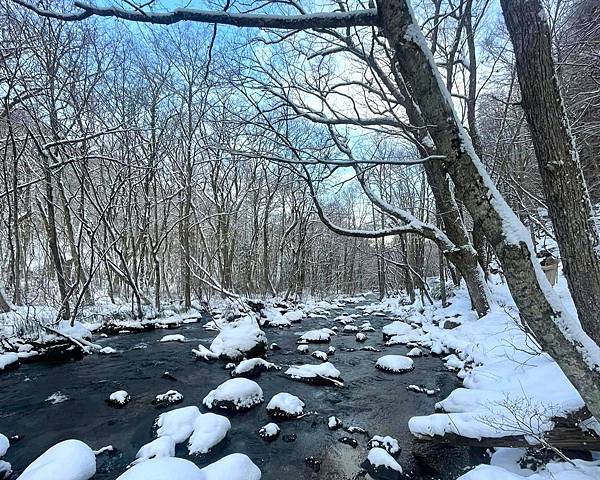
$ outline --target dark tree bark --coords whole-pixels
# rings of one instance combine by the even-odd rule
[[[556,74],[552,52],[550,28],[545,18],[545,10],[539,0],[501,0],[503,12],[514,48],[517,71],[521,89],[522,103],[529,125],[549,212],[554,228],[562,259],[565,276],[583,328],[596,342],[600,344],[600,238],[593,219],[593,212],[574,137],[571,133]]]

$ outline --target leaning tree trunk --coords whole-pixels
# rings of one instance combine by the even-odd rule
[[[528,121],[550,216],[553,224],[562,259],[565,276],[583,328],[596,342],[600,344],[600,237],[593,218],[592,207],[574,138],[571,133],[555,71],[551,42],[551,33],[540,0],[501,0],[503,12],[514,49],[517,71],[521,89],[522,105]]]
[[[591,412],[600,418],[600,375],[594,358],[598,358],[600,349],[562,309],[537,261],[529,234],[494,185],[474,150],[470,139],[455,112],[452,99],[437,69],[434,59],[407,0],[377,0],[384,34],[395,53],[397,66],[428,125],[431,136],[438,150],[446,156],[444,164],[455,185],[457,194],[475,221],[479,222],[502,263],[509,287],[524,323],[531,331],[545,351],[554,358],[585,400]]]

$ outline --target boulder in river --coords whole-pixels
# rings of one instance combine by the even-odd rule
[[[278,418],[295,418],[303,414],[305,403],[298,397],[286,392],[281,392],[274,395],[267,405],[266,409],[268,414]]]
[[[374,478],[380,480],[400,480],[402,477],[402,468],[398,463],[385,449],[376,447],[371,449],[366,460],[360,465]]]
[[[292,379],[307,383],[311,383],[315,384],[343,386],[340,372],[330,362],[326,362],[319,365],[312,365],[306,364],[304,365],[292,366],[286,370],[285,374]]]
[[[223,383],[209,393],[203,400],[203,404],[211,409],[216,408],[235,411],[246,410],[264,401],[263,392],[259,385],[254,381],[244,378],[234,378]]]
[[[251,378],[259,376],[262,372],[270,370],[280,370],[280,367],[275,364],[260,358],[251,358],[253,359],[242,360],[231,372],[231,377],[242,377]]]
[[[414,368],[414,363],[412,359],[404,356],[398,355],[386,355],[379,358],[376,363],[376,368],[383,371],[393,373],[401,373],[409,371]]]
[[[265,425],[258,430],[258,435],[262,438],[267,441],[273,441],[280,435],[280,430],[279,426],[275,423],[272,422]]]
[[[169,405],[177,404],[182,402],[184,398],[182,394],[175,390],[170,390],[162,394],[156,396],[152,403],[159,407],[165,407]]]
[[[225,360],[236,361],[246,358],[260,357],[265,354],[268,345],[266,335],[259,327],[254,317],[249,315],[229,324],[225,325],[211,344],[210,350],[220,358]]]
[[[114,392],[110,394],[109,398],[106,400],[108,404],[112,406],[117,408],[121,408],[131,401],[131,397],[127,391],[123,390],[119,390]]]

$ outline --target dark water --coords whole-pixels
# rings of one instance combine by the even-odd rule
[[[343,421],[345,426],[354,425],[365,428],[370,434],[390,435],[398,440],[403,450],[398,461],[411,478],[455,478],[466,465],[473,462],[477,452],[463,448],[435,447],[415,443],[406,425],[411,416],[432,413],[435,403],[459,384],[454,375],[445,370],[440,359],[431,356],[415,358],[415,370],[399,375],[382,373],[374,368],[375,359],[384,354],[405,354],[408,349],[402,346],[384,347],[380,328],[393,319],[371,316],[358,319],[357,324],[368,319],[376,329],[364,344],[357,344],[353,334],[339,334],[330,342],[338,351],[329,359],[340,371],[345,382],[344,388],[307,385],[285,378],[281,372],[265,372],[256,380],[265,393],[265,403],[245,413],[230,416],[232,427],[225,442],[207,456],[189,458],[185,444],[178,445],[177,455],[203,466],[225,455],[236,452],[245,453],[261,468],[265,480],[288,478],[352,479],[360,476],[360,464],[366,457],[368,436],[328,430],[327,417],[334,414]],[[128,334],[97,340],[99,344],[116,348],[123,352],[108,356],[91,355],[78,362],[49,364],[37,363],[22,365],[19,369],[0,375],[0,431],[6,435],[22,435],[23,439],[11,446],[5,458],[18,473],[50,446],[69,438],[80,439],[95,449],[111,444],[118,452],[99,456],[96,480],[114,480],[134,458],[139,447],[153,439],[152,425],[161,410],[150,404],[156,395],[173,388],[184,395],[184,402],[172,408],[196,404],[203,412],[202,400],[207,393],[231,377],[221,361],[211,364],[195,360],[190,352],[199,341],[208,346],[215,333],[203,331],[201,324],[187,324],[175,332],[185,334],[186,343],[158,343],[159,338],[176,331],[160,330],[138,334]],[[306,404],[306,410],[319,412],[297,420],[279,422],[282,434],[274,443],[266,443],[255,432],[270,420],[264,407],[272,395],[283,391],[299,396]],[[296,351],[296,335],[309,329],[332,325],[332,320],[305,319],[290,329],[265,329],[269,342],[277,342],[283,350],[268,353],[268,359],[281,366],[320,362]],[[134,400],[122,409],[111,408],[104,402],[111,392],[126,389]],[[440,393],[432,397],[405,390],[412,383],[441,389]],[[58,390],[68,396],[68,401],[52,405],[44,400]],[[303,462],[307,456],[313,456],[322,462],[320,472],[314,472]],[[344,436],[351,436],[360,443],[356,449],[337,441]],[[357,312],[351,306],[343,311],[334,309],[329,317]],[[363,345],[371,345],[381,349],[381,353],[357,350]],[[294,433],[298,438],[292,443],[283,442],[282,435]],[[327,350],[327,345],[311,346],[310,350]],[[176,380],[161,377],[168,370]],[[358,348],[353,352],[345,352],[343,348]]]

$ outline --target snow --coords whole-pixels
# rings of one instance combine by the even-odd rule
[[[284,415],[290,417],[296,417],[302,415],[304,412],[305,403],[298,397],[286,392],[281,392],[274,395],[267,405],[266,410],[276,416]]]
[[[157,438],[141,447],[136,454],[136,460],[132,461],[132,466],[154,458],[175,457],[175,449],[176,443],[172,436],[165,435]]]
[[[328,379],[340,379],[340,372],[330,362],[326,362],[319,365],[312,365],[308,364],[296,366],[292,366],[286,370],[285,374],[294,379],[316,379],[320,377]]]
[[[389,453],[393,455],[400,452],[400,447],[397,440],[390,436],[384,436],[374,435],[369,442],[369,446],[372,448],[383,448]]]
[[[183,400],[183,395],[179,392],[175,390],[170,390],[162,394],[158,394],[155,398],[154,403],[164,404],[165,403],[169,404],[170,403],[175,403],[179,402]]]
[[[203,400],[203,404],[210,408],[233,408],[237,410],[250,408],[264,401],[262,388],[255,382],[245,378],[234,378],[223,383],[209,393]]]
[[[372,466],[377,467],[385,467],[400,473],[402,472],[402,468],[394,458],[383,448],[376,447],[369,450],[367,459]]]
[[[251,359],[243,360],[231,371],[232,376],[243,376],[252,372],[257,372],[269,370],[280,370],[280,367],[275,364],[260,358],[255,358]]]
[[[124,390],[120,390],[110,394],[109,399],[110,402],[120,406],[123,406],[131,400],[131,398],[128,392]]]
[[[331,430],[335,430],[341,427],[342,425],[342,421],[336,417],[331,415],[328,419],[328,428]]]
[[[231,423],[226,417],[209,412],[198,416],[194,424],[194,429],[189,441],[188,448],[190,454],[206,454],[216,445],[224,439],[231,428]]]
[[[205,475],[205,480],[260,480],[262,475],[260,470],[246,455],[239,453],[235,453],[224,457],[216,462],[205,467],[201,470]],[[175,478],[183,480],[183,477],[168,477]]]
[[[298,345],[297,350],[301,353],[308,353],[309,349],[308,345],[304,344],[300,344],[302,345]]]
[[[221,331],[213,341],[210,346],[210,350],[222,358],[230,360],[238,360],[250,353],[263,353],[267,345],[267,339],[265,334],[259,327],[254,317],[249,315],[229,324],[223,326]],[[255,352],[258,350],[262,350],[262,352]]]
[[[57,391],[45,399],[45,401],[51,403],[52,405],[62,403],[69,400],[69,397],[61,392],[62,391]]]
[[[69,320],[61,320],[58,324],[56,328],[57,331],[68,336],[77,340],[82,340],[91,339],[92,335],[89,329],[80,322],[75,321],[72,327]]]
[[[97,352],[104,355],[114,354],[118,351],[113,348],[111,347],[106,346],[108,347],[104,347]]]
[[[258,432],[260,437],[266,439],[273,439],[279,435],[280,431],[280,427],[275,423],[272,422],[267,424],[260,428],[259,432]]]
[[[10,446],[10,444],[9,440],[6,436],[1,433],[0,434],[0,458],[1,458],[5,455],[8,450]]]
[[[87,480],[94,476],[96,472],[96,458],[91,448],[87,445],[79,440],[69,439],[56,444],[47,450],[29,465],[18,478],[18,480],[47,480],[51,479],[70,480]]]
[[[301,321],[304,316],[304,312],[301,310],[290,310],[283,315],[285,319],[292,323],[296,323]]]
[[[552,462],[543,467],[539,472],[535,473],[528,469],[521,469],[516,465],[511,466],[504,464],[501,466],[493,465],[480,465],[457,479],[458,480],[522,480],[526,477],[530,480],[598,480],[600,477],[599,469],[600,465],[600,461],[595,461],[591,462],[575,459],[572,464],[563,462]],[[500,449],[503,450],[519,450],[517,449]],[[497,455],[493,454],[492,460]]]
[[[355,337],[356,341],[359,342],[363,342],[367,340],[369,338],[363,333],[357,333]]]
[[[291,321],[283,315],[275,308],[270,307],[263,310],[263,311],[270,326],[277,327],[291,327]]]
[[[405,372],[414,369],[414,364],[413,360],[407,357],[399,355],[386,355],[379,358],[376,363],[376,367],[382,370],[397,373]]]
[[[162,457],[148,460],[134,466],[118,477],[117,480],[207,480],[206,475],[193,463],[187,460],[173,457]],[[62,480],[64,477],[56,477]]]
[[[328,354],[322,351],[317,350],[311,353],[311,355],[315,358],[324,362],[328,360]]]
[[[8,353],[4,353],[0,354],[0,371],[5,369],[5,368],[18,362],[19,358],[17,354],[15,353],[10,352]]]
[[[345,325],[343,328],[343,332],[346,333],[354,333],[359,331],[359,327],[358,327],[354,325]]]
[[[208,361],[214,360],[218,358],[219,356],[218,354],[213,352],[204,346],[200,344],[199,344],[197,349],[192,349],[192,353],[196,356],[196,358],[202,359]]]
[[[382,330],[384,337],[392,337],[396,335],[405,335],[410,333],[414,330],[410,325],[401,321],[396,321],[384,326]]]
[[[405,355],[408,357],[419,357],[423,355],[423,354],[422,350],[417,347],[413,348]]]
[[[160,342],[185,342],[185,338],[184,335],[180,334],[171,334],[173,335],[169,335],[163,336],[160,340]]]
[[[197,406],[189,406],[172,410],[161,414],[156,421],[158,437],[169,436],[178,444],[187,440],[193,432],[196,419],[201,414]]]
[[[301,335],[299,339],[300,342],[317,343],[327,343],[331,341],[331,337],[335,335],[334,331],[328,328],[323,328],[321,329],[308,331]]]
[[[4,479],[11,478],[8,476],[10,476],[12,472],[12,468],[11,464],[5,461],[1,460],[0,461],[0,479]]]

